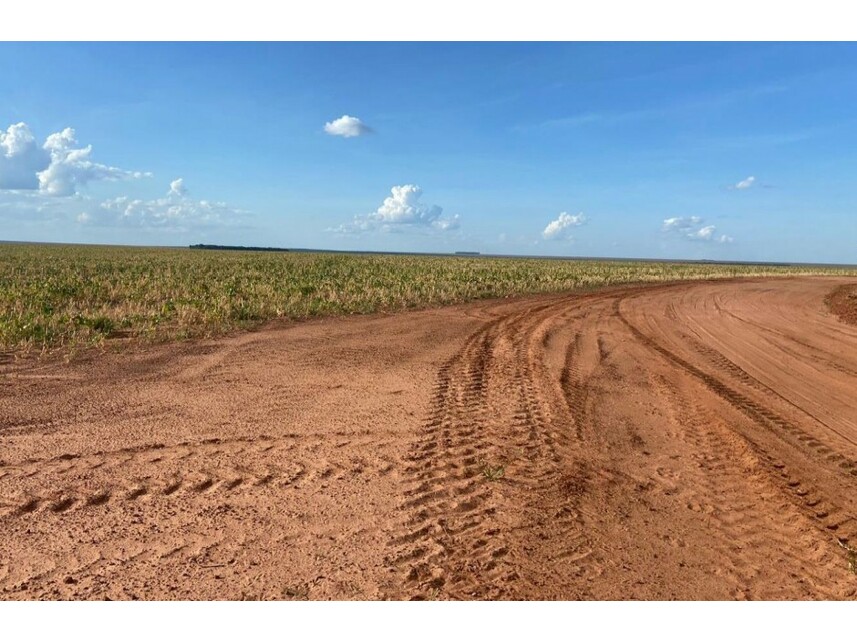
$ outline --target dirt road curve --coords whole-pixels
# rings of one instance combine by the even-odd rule
[[[209,342],[95,356],[72,364],[5,364],[0,386],[0,596],[7,599],[37,598],[582,599],[854,598],[857,588],[842,541],[857,545],[857,331],[828,312],[822,300],[842,279],[781,279],[624,288],[583,295],[546,296],[397,315],[312,322]]]

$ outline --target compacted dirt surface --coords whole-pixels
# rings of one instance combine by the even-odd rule
[[[829,293],[848,280],[802,278],[685,283],[495,301],[407,314],[327,320],[277,327],[220,340],[91,355],[71,362],[23,360],[0,368],[0,598],[21,599],[837,599],[857,597],[857,576],[849,570],[849,547],[857,541],[857,328],[840,321],[824,304]]]

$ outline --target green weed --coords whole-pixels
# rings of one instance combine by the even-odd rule
[[[483,477],[489,481],[495,481],[504,477],[505,473],[505,466],[503,465],[492,466],[487,464],[484,464],[481,471]]]

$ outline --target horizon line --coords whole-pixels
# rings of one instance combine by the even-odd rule
[[[567,255],[537,255],[484,253],[477,251],[431,252],[421,251],[371,250],[342,250],[318,248],[293,248],[281,247],[237,246],[221,244],[159,245],[115,244],[8,240],[0,239],[0,245],[40,245],[121,248],[184,250],[230,251],[259,252],[281,252],[407,256],[426,256],[468,258],[527,259],[564,261],[591,261],[701,264],[778,266],[791,267],[796,266],[846,268],[857,268],[857,264],[821,262],[730,260],[704,259],[679,259],[644,257],[622,257]]]

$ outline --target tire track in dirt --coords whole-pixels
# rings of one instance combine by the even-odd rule
[[[391,539],[391,545],[405,547],[390,563],[397,567],[406,566],[409,570],[404,581],[405,590],[413,598],[433,597],[455,579],[451,565],[442,566],[453,546],[466,549],[468,556],[480,541],[480,534],[495,535],[485,522],[492,512],[491,492],[480,480],[480,465],[484,467],[490,443],[482,428],[485,422],[484,393],[487,383],[487,363],[490,357],[490,334],[493,323],[488,323],[468,340],[461,351],[440,369],[423,437],[412,450],[405,473],[411,488],[406,491],[402,508],[408,515],[401,533]]]
[[[466,342],[462,350],[441,368],[432,406],[422,439],[415,445],[407,473],[412,479],[402,509],[408,512],[403,533],[394,537],[391,543],[411,545],[393,560],[393,564],[408,566],[405,589],[416,599],[440,594],[451,597],[498,598],[503,596],[502,583],[513,582],[508,529],[494,518],[503,499],[499,487],[511,487],[539,477],[541,466],[538,460],[549,446],[540,442],[540,411],[531,391],[524,383],[524,366],[511,359],[508,351],[518,358],[521,348],[508,339],[525,312],[487,323]],[[501,409],[491,405],[499,394]]]
[[[434,404],[421,439],[414,448],[413,488],[403,506],[407,527],[391,541],[400,554],[389,562],[405,576],[406,595],[415,598],[537,598],[598,597],[614,576],[617,586],[646,585],[646,579],[617,581],[631,569],[614,530],[623,522],[649,524],[640,512],[655,488],[669,496],[667,510],[691,519],[704,534],[705,553],[698,573],[713,573],[732,598],[850,597],[836,540],[847,543],[854,538],[852,514],[821,484],[782,463],[792,461],[786,445],[762,444],[753,433],[722,420],[717,405],[726,402],[755,426],[791,439],[790,446],[824,458],[850,477],[852,461],[802,426],[817,419],[685,331],[681,333],[685,348],[697,356],[691,362],[645,334],[622,314],[624,302],[700,286],[670,285],[558,299],[550,304],[508,314],[483,326],[440,371]],[[635,432],[633,418],[626,420],[627,434],[601,417],[601,411],[620,390],[631,390],[670,422],[668,432],[654,423]],[[667,438],[691,464],[671,463],[681,484],[670,482],[663,466],[629,475],[624,472],[640,466],[639,454],[613,451],[615,440],[641,445]],[[661,375],[649,375],[649,392],[635,383],[630,360],[660,360]],[[678,328],[683,326],[681,305],[673,303],[665,309],[665,318]],[[494,470],[478,468],[492,460],[503,475],[487,483]],[[696,385],[715,395],[708,401],[697,401]],[[595,591],[580,586],[580,579],[600,583]],[[492,547],[496,555],[488,561],[482,555]]]
[[[734,387],[730,386],[701,368],[690,363],[643,333],[623,316],[619,308],[621,300],[617,299],[614,304],[616,314],[628,328],[637,340],[668,359],[689,374],[703,382],[712,390],[759,423],[774,426],[794,434],[803,442],[810,442],[814,438],[803,431],[795,424],[769,408],[758,403]],[[728,374],[728,378],[734,380],[763,392],[771,393],[783,401],[793,406],[827,428],[828,426],[793,403],[774,392],[731,362],[718,352],[688,337],[685,342],[693,347],[699,354]],[[857,464],[838,453],[833,453],[832,458],[837,461],[843,461],[846,469],[857,468]],[[832,453],[831,449],[822,443],[821,448],[823,453]],[[843,439],[851,443],[856,443],[852,439],[840,434]]]
[[[682,391],[663,378],[655,377],[655,386],[686,441],[694,447],[693,459],[698,466],[689,469],[687,477],[676,491],[679,497],[687,502],[687,508],[707,520],[707,532],[711,537],[709,544],[722,562],[714,572],[730,578],[735,587],[732,598],[781,600],[793,595],[792,591],[782,592],[782,588],[798,583],[806,585],[806,596],[838,597],[826,581],[841,563],[831,546],[818,542],[806,529],[806,519],[792,507],[784,507],[776,502],[782,491],[769,477],[769,472],[750,444],[729,429],[720,416],[698,401],[704,395],[686,383]],[[766,506],[779,504],[776,520]]]
[[[622,300],[615,301],[616,314],[639,341],[678,367],[745,416],[751,421],[751,430],[733,430],[729,438],[740,440],[752,453],[754,471],[764,471],[767,483],[774,485],[788,501],[816,526],[824,542],[815,544],[815,549],[826,549],[829,556],[833,542],[845,543],[853,542],[857,533],[857,521],[851,499],[857,491],[857,462],[839,450],[848,450],[855,442],[853,437],[829,425],[749,374],[718,351],[687,335],[681,334],[687,349],[698,356],[697,364],[693,364],[645,334],[621,312]],[[678,402],[692,425],[697,424],[704,410],[695,406],[692,415],[687,412],[688,396],[684,395]],[[819,465],[828,471],[822,484],[819,478]],[[709,413],[706,421],[709,426],[719,421]],[[849,374],[848,369],[836,369],[839,373]],[[807,459],[812,473],[806,475]],[[836,449],[830,446],[831,439],[836,441]]]
[[[381,476],[390,474],[396,463],[379,456],[356,456],[349,459],[317,460],[296,457],[294,452],[299,436],[283,437],[257,436],[227,439],[211,438],[195,442],[182,442],[175,445],[153,444],[88,454],[67,454],[45,459],[31,459],[18,463],[0,465],[0,479],[4,493],[0,498],[0,520],[22,518],[39,511],[63,513],[94,507],[110,507],[154,498],[165,499],[204,494],[233,494],[255,488],[273,487],[280,490],[308,483],[323,484],[327,479],[340,480],[369,471]],[[62,481],[71,478],[75,485],[63,486]],[[341,446],[351,445],[354,440],[346,440]],[[9,492],[16,488],[20,490],[14,495]]]
[[[579,571],[593,553],[576,505],[577,497],[586,484],[585,463],[575,461],[585,422],[586,373],[597,366],[600,354],[595,334],[578,335],[567,351],[563,346],[561,360],[551,359],[559,336],[581,316],[581,306],[604,298],[595,296],[567,298],[504,316],[483,326],[440,371],[433,404],[421,438],[415,445],[407,473],[412,476],[403,509],[405,528],[391,540],[394,546],[411,545],[390,560],[393,565],[405,569],[406,587],[411,598],[497,598],[537,596],[563,563]],[[564,537],[531,541],[547,525]],[[548,572],[532,560],[539,557],[552,560],[556,570]],[[585,355],[577,355],[582,345],[586,340]]]

